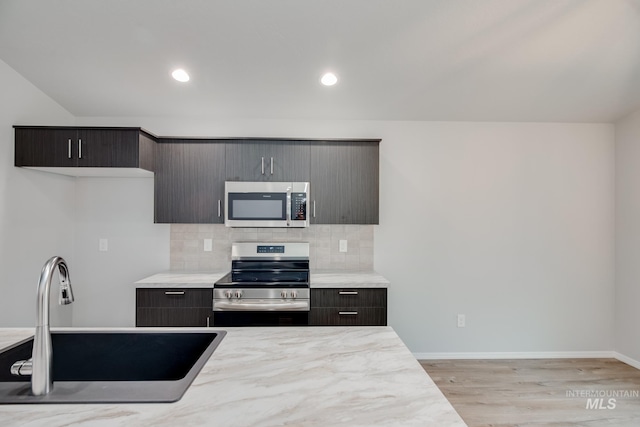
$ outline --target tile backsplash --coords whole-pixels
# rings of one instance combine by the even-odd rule
[[[315,225],[302,229],[268,228],[231,228],[215,224],[172,224],[170,234],[170,258],[171,270],[186,270],[197,271],[230,269],[231,263],[230,256],[232,242],[292,242],[297,241],[310,243],[310,261],[311,269],[354,270],[373,270],[373,225]],[[212,251],[204,251],[204,239],[212,239],[213,243]],[[339,240],[347,240],[347,252],[339,252]]]

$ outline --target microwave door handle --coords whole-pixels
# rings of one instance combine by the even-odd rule
[[[291,189],[290,186],[287,190],[286,203],[286,223],[287,227],[291,226]]]

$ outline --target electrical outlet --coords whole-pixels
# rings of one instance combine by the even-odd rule
[[[204,245],[203,250],[207,252],[211,252],[212,250],[212,239],[209,239],[205,238],[204,241]]]
[[[347,252],[347,240],[340,240],[339,243],[339,252]]]
[[[458,314],[457,317],[457,327],[461,328],[466,326],[466,316],[463,314]]]
[[[105,252],[108,251],[108,239],[104,238],[100,238],[99,241],[99,251]]]

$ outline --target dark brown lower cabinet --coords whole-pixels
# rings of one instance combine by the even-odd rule
[[[156,289],[136,289],[136,327],[199,327],[212,325],[212,309],[213,293],[212,289],[198,289],[190,288],[172,289],[168,288]]]
[[[321,289],[311,289],[311,306],[309,324],[313,326],[387,326],[387,288],[323,288]]]

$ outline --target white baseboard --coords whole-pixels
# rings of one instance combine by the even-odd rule
[[[640,361],[638,361],[622,354],[615,352],[614,353],[614,357],[619,360],[637,369],[640,369]]]
[[[450,359],[543,359],[566,358],[615,358],[636,367],[640,366],[640,362],[626,358],[639,365],[635,365],[617,356],[623,356],[613,351],[568,351],[566,352],[467,352],[445,353],[413,353],[414,357],[419,360]]]

